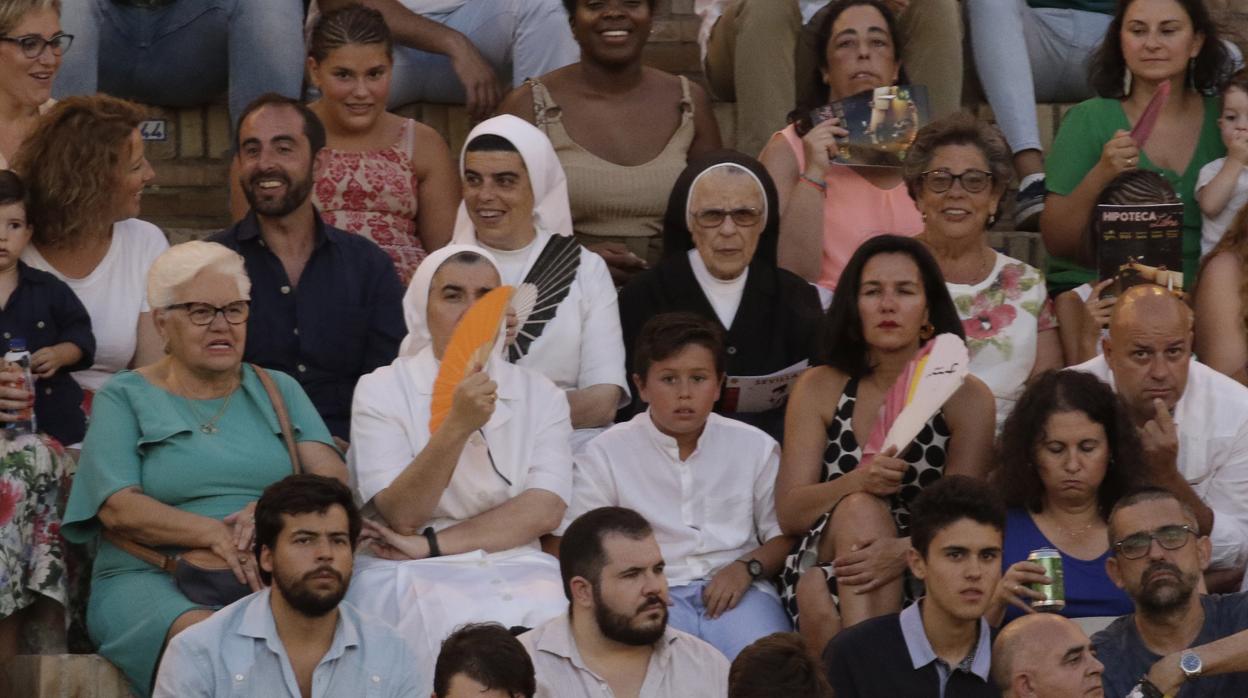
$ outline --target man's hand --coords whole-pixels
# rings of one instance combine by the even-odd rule
[[[1147,679],[1166,696],[1176,696],[1179,689],[1185,682],[1186,676],[1180,667],[1180,653],[1172,653],[1156,661],[1147,673]]]
[[[702,596],[707,618],[712,620],[718,618],[724,613],[735,608],[748,590],[752,582],[747,566],[739,561],[733,561],[724,567],[712,577],[711,581],[704,587]]]
[[[1176,424],[1168,408],[1162,399],[1156,397],[1153,401],[1156,416],[1147,422],[1139,431],[1145,453],[1149,474],[1155,478],[1176,468],[1179,442]]]
[[[474,45],[464,36],[461,41],[455,42],[455,46],[446,54],[458,79],[464,87],[466,96],[465,104],[470,116],[473,120],[483,120],[493,113],[502,96],[502,89],[491,65]]]
[[[583,245],[586,249],[599,255],[606,263],[614,282],[618,286],[626,282],[635,274],[648,268],[645,261],[628,250],[626,246],[617,242],[600,242]]]
[[[365,519],[362,521],[361,542],[367,543],[375,556],[390,560],[416,560],[428,558],[430,554],[427,540],[423,534],[404,535],[398,533],[381,523]]]

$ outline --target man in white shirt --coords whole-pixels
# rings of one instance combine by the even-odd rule
[[[1192,312],[1182,301],[1161,287],[1145,284],[1129,288],[1116,302],[1107,338],[1102,341],[1104,354],[1071,369],[1092,373],[1113,386],[1124,401],[1145,445],[1146,463],[1141,464],[1141,473],[1150,483],[1173,492],[1196,513],[1201,534],[1210,536],[1213,546],[1211,569],[1225,571],[1226,576],[1212,575],[1207,580],[1214,589],[1238,577],[1248,559],[1248,389],[1192,358]]]
[[[801,97],[795,84],[818,77],[814,54],[822,55],[823,48],[805,45],[815,34],[812,20],[818,11],[829,4],[829,0],[694,0],[695,11],[702,20],[699,39],[708,80],[716,98],[737,101],[737,150],[752,155],[758,154],[772,134],[785,126],[786,117]],[[903,62],[912,82],[928,86],[934,118],[960,109],[963,64],[961,8],[957,0],[882,0],[898,18]]]
[[[571,602],[568,611],[519,637],[533,659],[538,683],[536,698],[591,698],[622,696],[644,696],[648,698],[721,698],[727,694],[728,661],[706,642],[667,626],[668,589],[662,555],[650,524],[635,511],[609,506],[589,512],[569,525],[560,546],[560,565],[565,593]]]
[[[774,489],[781,453],[775,440],[755,427],[712,413],[724,376],[725,358],[721,331],[708,319],[689,313],[665,313],[647,320],[638,337],[633,378],[648,410],[592,439],[575,462],[572,500],[565,522],[600,506],[621,506],[636,509],[654,525],[672,588],[671,625],[711,643],[731,660],[754,640],[774,632],[791,631],[791,623],[770,580],[779,572],[793,541],[782,534],[775,514]]]
[[[519,86],[525,79],[538,77],[579,60],[579,48],[572,35],[562,0],[362,0],[365,5],[381,11],[398,45],[394,53],[394,69],[389,101],[391,107],[418,101],[465,103],[475,121],[489,117],[508,88]],[[361,0],[319,0],[319,11],[326,12]],[[315,21],[318,0],[313,0],[308,22]],[[511,85],[500,84],[499,75],[505,76]]]
[[[415,695],[419,682],[412,651],[384,621],[362,615],[343,599],[351,578],[354,548],[361,532],[361,519],[348,488],[336,480],[311,474],[291,475],[266,489],[255,508],[255,543],[261,569],[274,585],[230,605],[171,639],[161,662],[153,695],[158,698],[192,698],[233,695],[297,698],[325,698],[352,695],[404,698]]]

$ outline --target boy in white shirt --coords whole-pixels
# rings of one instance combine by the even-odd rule
[[[564,526],[585,512],[608,505],[635,509],[651,522],[665,560],[671,598],[670,625],[707,641],[731,659],[754,640],[774,632],[792,630],[772,582],[794,541],[782,535],[775,515],[774,488],[781,453],[775,440],[755,427],[712,413],[724,379],[724,349],[720,330],[704,318],[687,313],[667,313],[648,320],[637,339],[633,380],[650,409],[592,439],[575,462],[573,499]]]

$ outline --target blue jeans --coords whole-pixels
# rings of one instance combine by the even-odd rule
[[[701,596],[709,581],[696,581],[686,585],[671,587],[669,591],[673,605],[669,609],[669,623],[672,627],[698,637],[718,649],[731,661],[746,647],[756,640],[773,633],[793,631],[793,626],[778,597],[751,586],[735,607],[713,620],[706,617]]]
[[[303,77],[304,45],[302,30],[304,4],[299,0],[180,0],[153,10],[116,4],[110,0],[63,0],[62,24],[64,31],[75,35],[74,46],[66,53],[55,91],[57,97],[102,92],[155,105],[177,107],[208,103],[227,91],[232,123],[249,103],[264,93],[275,92],[298,99]]]
[[[520,85],[527,78],[538,77],[579,60],[579,47],[573,38],[562,0],[469,0],[450,12],[428,14],[424,17],[464,34],[493,66],[503,84]],[[447,57],[396,45],[394,70],[389,103],[391,107],[414,102],[464,103],[466,94]]]

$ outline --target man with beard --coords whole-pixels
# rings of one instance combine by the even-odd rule
[[[1248,595],[1242,593],[1222,595],[1203,595],[1200,574],[1211,558],[1211,539],[1197,534],[1196,514],[1180,499],[1167,490],[1148,488],[1127,494],[1113,507],[1107,524],[1113,555],[1105,563],[1110,579],[1134,600],[1136,612],[1118,619],[1091,639],[1098,658],[1105,666],[1102,677],[1106,695],[1132,698],[1248,696]]]
[[[667,626],[668,586],[664,571],[664,560],[650,524],[634,510],[618,507],[602,507],[585,513],[569,525],[560,543],[560,567],[565,592],[570,602],[569,611],[522,635],[519,639],[532,656],[538,683],[536,698],[569,698],[609,696],[643,696],[647,698],[721,698],[727,694],[728,661],[719,651],[696,637]]]
[[[252,285],[245,360],[288,373],[299,381],[336,439],[348,439],[352,396],[358,378],[394,360],[405,331],[401,303],[403,289],[390,258],[372,241],[325,224],[310,200],[314,166],[326,141],[324,128],[316,115],[300,102],[270,93],[249,104],[239,122],[236,137],[235,169],[251,210],[244,219],[210,238],[242,254]]]
[[[414,696],[420,683],[411,651],[386,622],[364,616],[343,600],[351,577],[354,549],[361,531],[361,519],[348,488],[336,480],[311,474],[292,475],[266,488],[255,509],[255,547],[263,577],[273,586],[236,602],[176,636],[167,647],[156,678],[155,698],[186,698],[233,695],[298,698],[364,695],[396,698]]]
[[[1102,676],[1103,666],[1093,652],[1089,639],[1081,628],[1071,620],[1057,614],[1037,613],[1019,617],[1005,626],[995,640],[992,650],[992,677],[1005,698],[1103,698]]]

